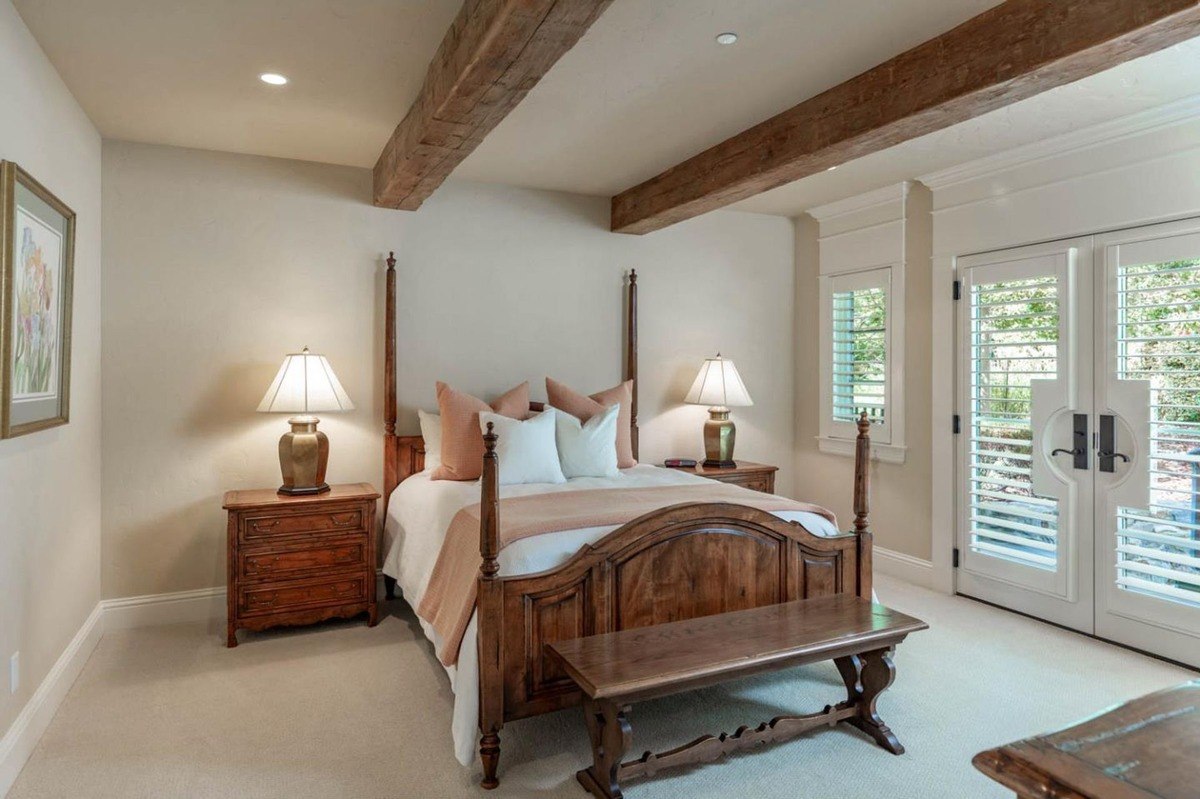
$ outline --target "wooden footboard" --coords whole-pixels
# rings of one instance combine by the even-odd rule
[[[750,507],[723,503],[682,504],[652,512],[624,525],[580,551],[562,566],[538,574],[498,577],[498,461],[495,451],[497,436],[488,432],[482,481],[481,568],[478,599],[481,752],[485,787],[495,787],[500,729],[505,722],[565,708],[581,701],[573,684],[544,650],[550,642],[839,593],[871,598],[872,535],[867,528],[869,421],[860,419],[855,478],[855,531],[831,537],[816,536],[799,524]]]
[[[870,540],[850,532],[836,537],[817,537],[796,523],[784,522],[766,511],[730,504],[680,504],[638,518],[583,549],[562,566],[540,574],[491,579],[479,599],[479,638],[483,695],[493,698],[502,691],[504,721],[540,714],[579,702],[573,684],[545,653],[546,643],[843,592],[870,595],[869,576],[860,573],[860,545]]]

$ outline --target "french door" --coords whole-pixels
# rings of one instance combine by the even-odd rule
[[[1200,221],[1142,228],[960,259],[959,356],[959,415],[958,592],[1192,665],[1200,665]]]

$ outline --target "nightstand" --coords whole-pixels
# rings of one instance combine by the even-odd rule
[[[236,647],[238,629],[260,630],[276,626],[309,624],[335,617],[349,617],[366,612],[370,626],[377,624],[375,515],[378,492],[368,483],[334,485],[329,492],[308,496],[284,496],[271,489],[228,491],[223,500],[228,514],[228,593],[227,646]]]
[[[728,468],[705,468],[702,463],[694,467],[663,467],[672,468],[722,482],[739,485],[750,489],[773,494],[775,489],[775,475],[779,467],[745,461],[737,461],[736,467]]]

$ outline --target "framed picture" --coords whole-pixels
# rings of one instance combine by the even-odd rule
[[[0,438],[10,438],[66,424],[69,419],[71,332],[75,213],[15,163],[0,160]]]

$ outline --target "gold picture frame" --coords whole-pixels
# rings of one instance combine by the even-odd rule
[[[0,160],[0,439],[8,439],[69,423],[74,259],[76,213],[14,162]]]

